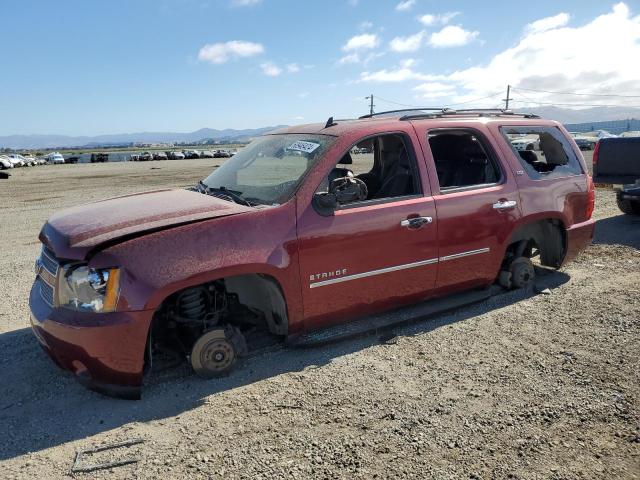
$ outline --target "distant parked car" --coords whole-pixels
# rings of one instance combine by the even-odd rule
[[[23,156],[22,156],[25,162],[28,166],[35,166],[39,164],[36,159],[36,158],[31,155],[25,155]]]
[[[173,152],[169,152],[168,157],[169,159],[176,160],[180,160],[185,158],[185,156],[182,152],[176,151],[171,151]]]
[[[598,140],[605,138],[616,138],[617,136],[605,130],[595,130],[595,131],[579,133],[574,131],[572,134],[576,143],[581,150],[593,150]]]
[[[195,150],[183,150],[183,153],[186,159],[196,159],[200,158],[200,153]]]
[[[229,158],[232,156],[225,150],[218,150],[214,152],[214,158]]]
[[[635,137],[640,137],[640,131],[628,131],[620,134],[620,137],[624,138]]]
[[[64,156],[65,162],[66,163],[70,164],[74,164],[78,163],[79,159],[80,159],[80,155],[76,154],[77,155],[70,155]]]
[[[616,198],[619,209],[624,213],[630,215],[640,215],[640,137],[629,137],[625,138],[606,138],[599,140],[593,154],[593,181],[597,183],[611,184],[616,192]]]
[[[540,150],[539,141],[539,137],[533,138],[522,137],[524,138],[519,138],[511,141],[512,146],[518,151],[535,150]]]
[[[49,164],[62,164],[66,163],[64,158],[61,154],[57,152],[54,152],[49,154],[44,157]]]
[[[204,150],[200,152],[200,157],[203,158],[213,158],[214,155],[212,151],[206,150]]]
[[[11,162],[13,163],[14,167],[19,167],[30,166],[22,155],[16,154],[10,154],[8,157]]]
[[[0,169],[4,170],[5,169],[15,168],[13,164],[8,157],[4,155],[0,155]]]
[[[154,152],[153,155],[153,159],[156,160],[167,160],[168,158],[167,154],[162,152]]]
[[[153,154],[150,152],[144,152],[139,155],[138,161],[148,161],[153,160]]]

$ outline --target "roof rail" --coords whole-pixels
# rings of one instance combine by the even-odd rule
[[[408,112],[427,111],[434,111],[443,112],[450,109],[442,107],[422,107],[424,108],[414,107],[416,108],[411,108],[392,110],[373,113],[365,115],[358,117],[360,119],[365,119],[387,114]]]
[[[463,116],[476,116],[480,117],[499,116],[514,116],[526,118],[540,118],[539,116],[531,113],[520,113],[509,110],[501,109],[463,109],[459,110],[449,109],[445,109],[437,114],[437,112],[411,115],[405,115],[399,118],[401,120],[409,120],[425,118],[433,118],[458,115]]]

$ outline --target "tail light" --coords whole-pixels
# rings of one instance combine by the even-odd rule
[[[598,161],[600,145],[600,140],[598,140],[595,145],[593,153],[592,163],[594,170],[596,166]]]
[[[586,218],[589,219],[591,218],[594,211],[595,205],[595,187],[591,176],[587,176],[587,188],[588,190],[586,214]],[[594,157],[595,159],[595,154]]]

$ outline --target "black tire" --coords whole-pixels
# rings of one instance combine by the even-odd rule
[[[622,199],[620,195],[617,195],[616,201],[619,208],[622,212],[628,215],[640,215],[640,201],[635,202],[627,199]]]
[[[519,257],[512,262],[509,268],[511,275],[511,285],[513,289],[527,288],[533,284],[535,277],[535,270],[533,264],[529,258],[523,257]]]

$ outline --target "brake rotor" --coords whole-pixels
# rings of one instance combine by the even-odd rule
[[[205,378],[213,378],[226,375],[233,367],[237,359],[238,353],[235,343],[227,334],[226,329],[220,328],[205,332],[195,343],[192,349],[190,358],[192,367],[198,376]]]
[[[535,270],[531,260],[525,257],[519,257],[512,262],[510,266],[512,288],[526,288],[533,283],[535,276]]]

